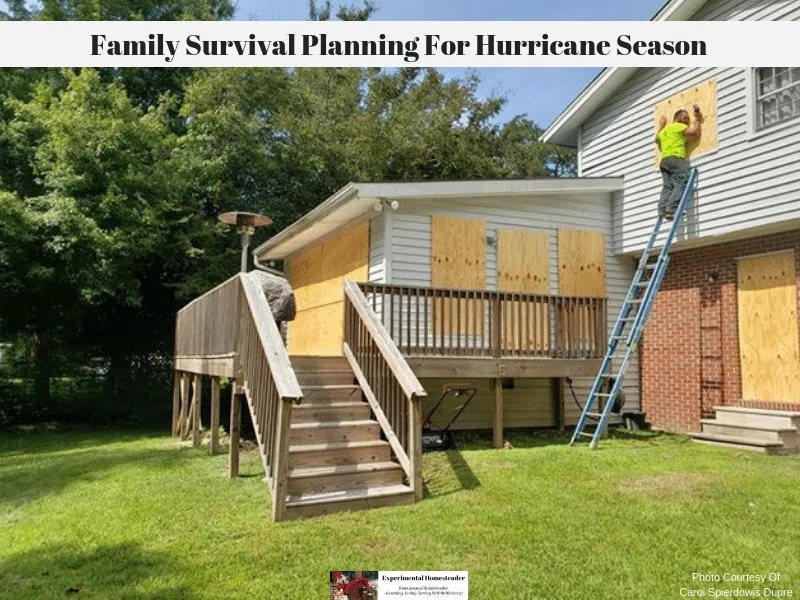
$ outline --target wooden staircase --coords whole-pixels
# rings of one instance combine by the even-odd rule
[[[420,404],[425,391],[358,286],[346,280],[343,285],[345,316],[343,358],[289,357],[265,295],[257,279],[241,272],[182,307],[176,319],[175,370],[172,434],[186,440],[191,426],[196,446],[200,444],[201,376],[212,376],[212,430],[217,430],[219,406],[219,377],[232,379],[229,476],[239,476],[239,438],[243,403],[250,417],[271,494],[273,521],[323,514],[338,511],[411,503],[422,499]],[[193,380],[191,405],[189,401],[189,381]],[[216,450],[212,435],[212,453]]]
[[[753,408],[716,406],[715,411],[715,419],[701,419],[702,432],[692,433],[689,435],[698,442],[774,454],[789,454],[800,453],[800,412],[759,409]]]
[[[290,429],[287,485],[286,518],[297,518],[341,511],[411,503],[415,501],[414,490],[404,482],[404,472],[399,462],[393,459],[390,443],[382,438],[380,424],[373,417],[370,405],[364,400],[362,391],[347,360],[339,357],[292,357],[291,361],[303,393],[303,403],[293,408]]]

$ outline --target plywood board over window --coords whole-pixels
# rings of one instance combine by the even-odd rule
[[[738,266],[738,317],[743,399],[786,402],[800,402],[800,352],[798,336],[796,274],[794,251],[739,259]]]
[[[558,229],[558,257],[559,293],[563,295],[580,296],[598,296],[602,297],[606,295],[606,252],[605,235],[601,232],[589,230],[578,230]]]
[[[441,216],[432,216],[431,221],[431,285],[434,287],[464,289],[485,289],[485,222]],[[475,301],[462,300],[444,301],[434,301],[433,318],[437,332],[446,336],[453,334],[472,334],[483,329],[482,316],[473,304]]]
[[[558,263],[559,293],[565,296],[606,297],[606,245],[605,236],[602,232],[587,230],[576,230],[558,229]],[[556,320],[558,337],[562,346],[568,350],[587,351],[591,350],[592,340],[596,337],[593,330],[595,323],[589,307],[584,305],[581,300],[569,300],[560,305]],[[568,323],[572,329],[567,331]]]
[[[670,97],[657,104],[654,110],[654,128],[657,133],[659,119],[663,116],[667,119],[668,123],[672,123],[675,112],[681,109],[687,110],[693,120],[693,105],[697,104],[700,108],[703,116],[701,123],[701,136],[697,139],[689,142],[688,147],[689,158],[694,157],[717,150],[718,146],[716,85],[716,79],[710,79],[697,84]],[[656,168],[660,163],[660,155],[656,146],[655,154]]]
[[[340,356],[343,339],[344,300],[342,284],[343,280],[366,281],[368,276],[369,223],[365,221],[330,237],[317,244],[298,253],[288,260],[287,271],[289,280],[294,290],[298,310],[296,319],[289,324],[289,351],[291,355]]]
[[[497,273],[497,286],[500,291],[548,295],[550,291],[550,264],[548,235],[544,232],[535,232],[516,230],[498,230]],[[547,302],[512,301],[505,304],[504,321],[504,337],[506,349],[535,349],[545,351],[549,348],[549,308]]]

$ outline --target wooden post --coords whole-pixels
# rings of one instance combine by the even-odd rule
[[[567,385],[566,378],[560,378],[558,381],[558,393],[556,401],[556,424],[558,427],[559,433],[564,433],[565,429],[565,419],[566,405],[565,401],[566,397],[566,391]]]
[[[211,432],[210,453],[215,455],[219,450],[219,437],[220,415],[220,384],[219,377],[211,377],[211,407],[210,424]]]
[[[188,436],[189,412],[189,374],[184,372],[181,375],[181,398],[180,419],[179,428],[181,440],[185,440]]]
[[[273,479],[272,521],[280,521],[284,517],[288,484],[288,459],[292,400],[278,400],[277,428],[275,444]]]
[[[180,407],[181,397],[180,390],[181,374],[179,371],[175,371],[174,375],[173,396],[172,419],[171,435],[175,437],[179,435],[179,429]]]
[[[502,346],[503,334],[502,330],[503,324],[502,315],[501,311],[502,307],[499,295],[495,295],[492,300],[492,319],[491,323],[492,339],[492,351],[494,357],[500,357],[502,354]]]
[[[502,378],[498,376],[495,380],[495,413],[493,427],[493,439],[495,448],[502,448],[504,443],[503,426],[503,397]]]
[[[201,442],[201,435],[200,431],[201,427],[202,390],[202,376],[198,374],[195,374],[193,380],[193,395],[192,428],[192,442],[195,447],[200,446]]]
[[[422,426],[421,417],[421,399],[415,396],[410,399],[409,422],[409,443],[410,445],[408,454],[411,462],[412,480],[411,482],[415,497],[415,501],[422,501],[423,493],[422,468],[422,453],[421,430]]]
[[[232,479],[238,477],[239,471],[239,448],[241,421],[241,408],[242,396],[238,390],[238,386],[234,386],[231,400],[230,433],[229,466],[229,475]]]

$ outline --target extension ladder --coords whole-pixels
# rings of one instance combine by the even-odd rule
[[[590,448],[594,449],[603,435],[617,394],[621,391],[625,372],[636,350],[655,298],[666,272],[670,258],[669,252],[677,231],[679,223],[685,214],[697,185],[698,177],[697,168],[693,166],[664,244],[655,262],[648,262],[663,224],[661,215],[657,219],[610,337],[606,352],[570,442],[573,446],[580,437],[591,438]],[[598,411],[594,408],[600,400],[606,402]],[[596,424],[594,431],[585,431],[588,425]],[[612,379],[614,384],[608,390],[608,383]]]

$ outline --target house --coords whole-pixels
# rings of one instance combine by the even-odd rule
[[[612,316],[623,302],[635,265],[633,258],[614,254],[612,208],[622,191],[623,179],[614,177],[562,179],[349,184],[253,251],[257,267],[280,260],[297,299],[297,316],[288,326],[286,347],[253,274],[239,274],[190,303],[177,314],[173,434],[199,442],[200,377],[212,376],[212,433],[218,421],[219,377],[236,377],[237,397],[244,399],[254,425],[273,494],[273,516],[277,519],[414,501],[422,497],[421,424],[448,384],[474,388],[476,396],[452,427],[493,430],[495,446],[503,446],[505,428],[566,426],[575,423],[581,408],[567,396],[566,378],[575,379],[577,397],[584,397],[604,355]],[[438,427],[451,420],[463,398],[447,396],[431,426]],[[638,408],[636,377],[626,393],[626,409]],[[233,401],[231,432],[238,436],[239,401]]]
[[[701,142],[692,152],[691,161],[699,170],[699,191],[671,249],[671,261],[640,345],[641,407],[653,425],[670,431],[698,433],[698,439],[765,448],[799,448],[795,427],[800,423],[800,359],[797,315],[800,268],[800,172],[793,157],[800,144],[800,68],[762,67],[758,68],[607,68],[561,113],[543,135],[545,141],[577,148],[579,177],[623,177],[625,187],[613,203],[612,255],[637,258],[642,252],[653,223],[660,186],[653,141],[658,116],[671,117],[675,108],[699,102],[706,117]],[[747,0],[672,0],[654,18],[663,20],[800,20],[800,2]]]
[[[350,183],[254,251],[256,266],[280,260],[296,295],[298,311],[285,344],[256,276],[241,272],[185,306],[177,315],[172,434],[199,444],[203,377],[211,377],[211,452],[218,446],[220,377],[232,378],[230,474],[236,476],[242,401],[252,421],[272,496],[273,520],[418,501],[422,496],[422,422],[449,382],[474,387],[476,399],[455,423],[459,428],[493,428],[495,445],[502,445],[504,427],[565,426],[576,422],[581,407],[570,401],[565,383],[572,380],[580,403],[587,397],[654,222],[660,182],[653,140],[658,117],[688,104],[700,103],[707,120],[691,158],[700,171],[699,191],[679,229],[668,269],[636,356],[624,376],[626,410],[642,409],[655,427],[694,434],[698,439],[771,451],[800,450],[800,335],[797,322],[800,243],[800,170],[784,158],[800,143],[800,69],[767,67],[751,69],[606,69],[543,133],[546,141],[578,148],[579,177],[568,180]],[[656,19],[795,19],[800,17],[800,1],[723,0],[671,0]],[[449,397],[437,426],[457,408]]]

